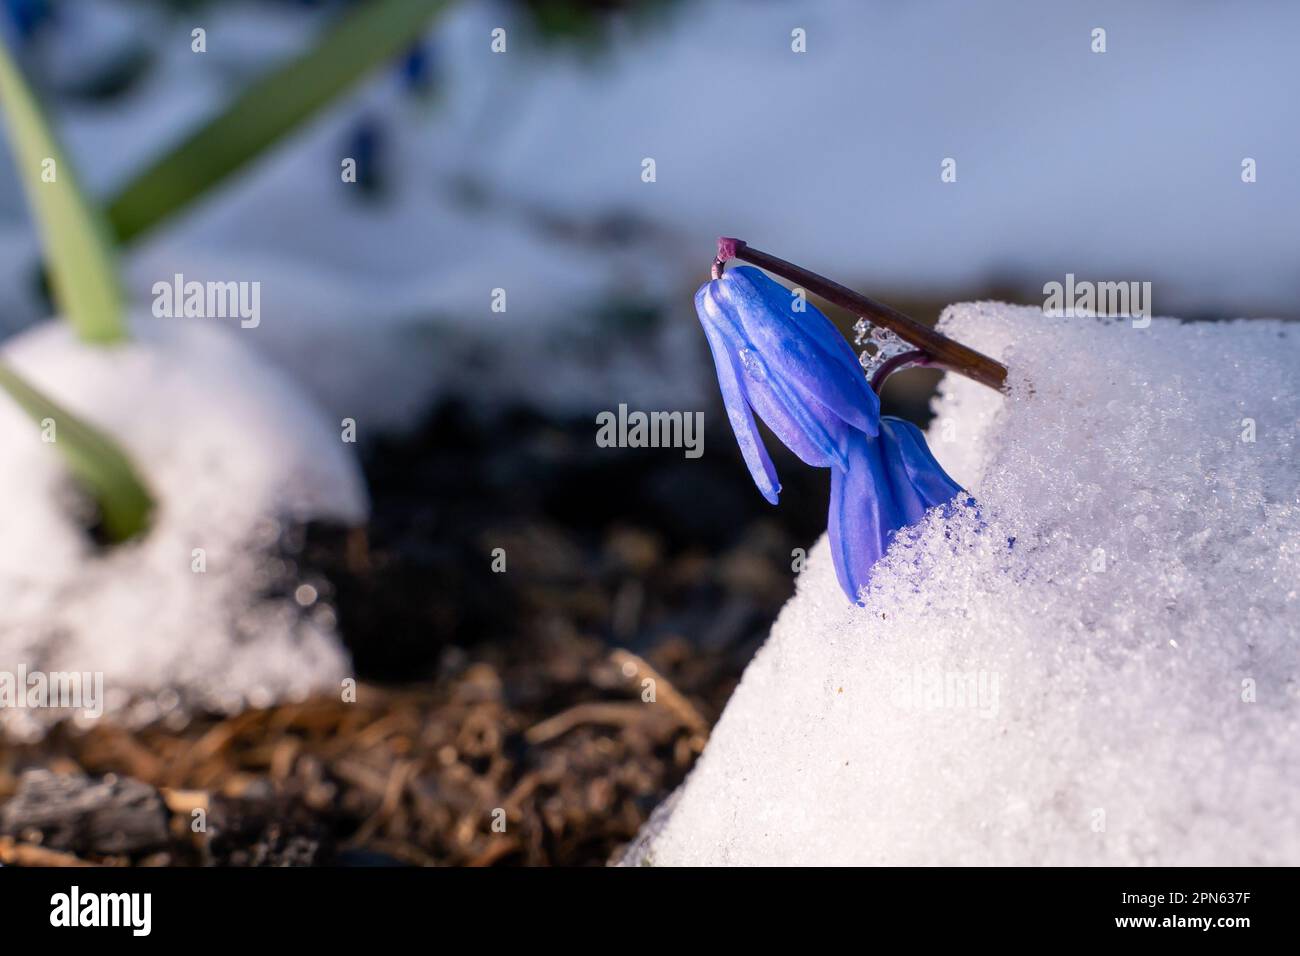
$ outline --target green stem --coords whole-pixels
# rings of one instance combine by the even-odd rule
[[[74,476],[92,496],[98,507],[104,533],[109,540],[116,543],[129,539],[144,531],[148,526],[154,503],[130,460],[111,439],[94,427],[82,421],[23,379],[10,368],[0,364],[0,385],[30,416],[62,453]]]
[[[330,29],[312,50],[254,83],[208,122],[129,181],[109,204],[107,216],[120,242],[129,242],[177,212],[307,120],[376,67],[395,58],[421,35],[433,17],[449,5],[449,0],[368,0]]]
[[[16,165],[46,252],[53,294],[62,312],[84,341],[103,344],[124,341],[128,336],[123,316],[123,297],[118,278],[116,258],[107,227],[98,208],[84,197],[72,165],[61,150],[51,125],[5,43],[0,40],[0,98]]]

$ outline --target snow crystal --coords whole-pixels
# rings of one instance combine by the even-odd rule
[[[135,321],[132,342],[114,347],[85,346],[62,321],[43,324],[6,342],[2,360],[58,403],[115,438],[130,456],[157,500],[153,526],[141,540],[97,550],[77,516],[67,467],[55,444],[43,442],[41,429],[8,398],[0,395],[0,442],[6,450],[0,496],[0,672],[102,672],[105,697],[111,712],[130,704],[143,719],[191,702],[226,708],[257,704],[337,685],[348,664],[327,607],[303,610],[293,598],[293,569],[276,551],[277,540],[297,523],[316,517],[351,524],[363,522],[368,508],[359,470],[340,434],[276,371],[238,341],[238,335],[200,320]],[[47,712],[5,709],[0,716],[29,730]],[[275,581],[288,582],[285,595],[265,593]]]
[[[928,438],[939,460],[978,496],[980,510],[946,522],[936,516],[895,544],[877,570],[864,609],[846,606],[823,538],[765,645],[747,671],[692,776],[625,861],[673,864],[1300,864],[1300,666],[1300,496],[1296,449],[1300,404],[1300,328],[1271,320],[1192,325],[1159,318],[1143,329],[1115,320],[1046,318],[1039,310],[983,303],[951,307],[942,320],[947,333],[1008,363],[1011,389],[1006,398],[957,376],[946,376]]]

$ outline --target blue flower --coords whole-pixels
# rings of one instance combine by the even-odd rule
[[[845,593],[854,601],[897,531],[920,521],[930,508],[945,504],[964,493],[934,460],[919,430],[903,420],[880,416],[879,402],[848,343],[819,310],[754,267],[740,266],[703,285],[696,295],[697,310],[712,352],[727,413],[744,458],[762,495],[776,505],[781,487],[754,420],[754,412],[804,463],[833,470],[828,526],[837,576]]]

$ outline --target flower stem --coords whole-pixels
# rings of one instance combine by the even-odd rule
[[[878,395],[889,375],[907,365],[928,366],[932,364],[928,355],[920,350],[911,350],[894,356],[884,361],[871,377],[870,384],[873,389]]]
[[[713,276],[719,278],[727,261],[733,258],[745,261],[782,277],[836,305],[847,309],[877,326],[891,330],[921,353],[927,360],[925,364],[961,374],[994,389],[1004,390],[1007,373],[1006,367],[992,359],[951,339],[880,302],[871,299],[815,273],[752,247],[742,240],[724,237],[718,242],[718,255],[713,264]]]

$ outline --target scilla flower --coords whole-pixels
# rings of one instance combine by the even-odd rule
[[[702,286],[696,296],[697,311],[710,345],[725,405],[743,456],[762,495],[776,505],[781,487],[754,420],[754,411],[789,449],[810,466],[832,468],[832,483],[828,527],[837,575],[844,592],[854,601],[897,531],[920,521],[928,509],[948,503],[963,492],[936,463],[918,429],[903,420],[880,416],[879,401],[848,344],[822,312],[754,267],[742,266],[728,271]]]

